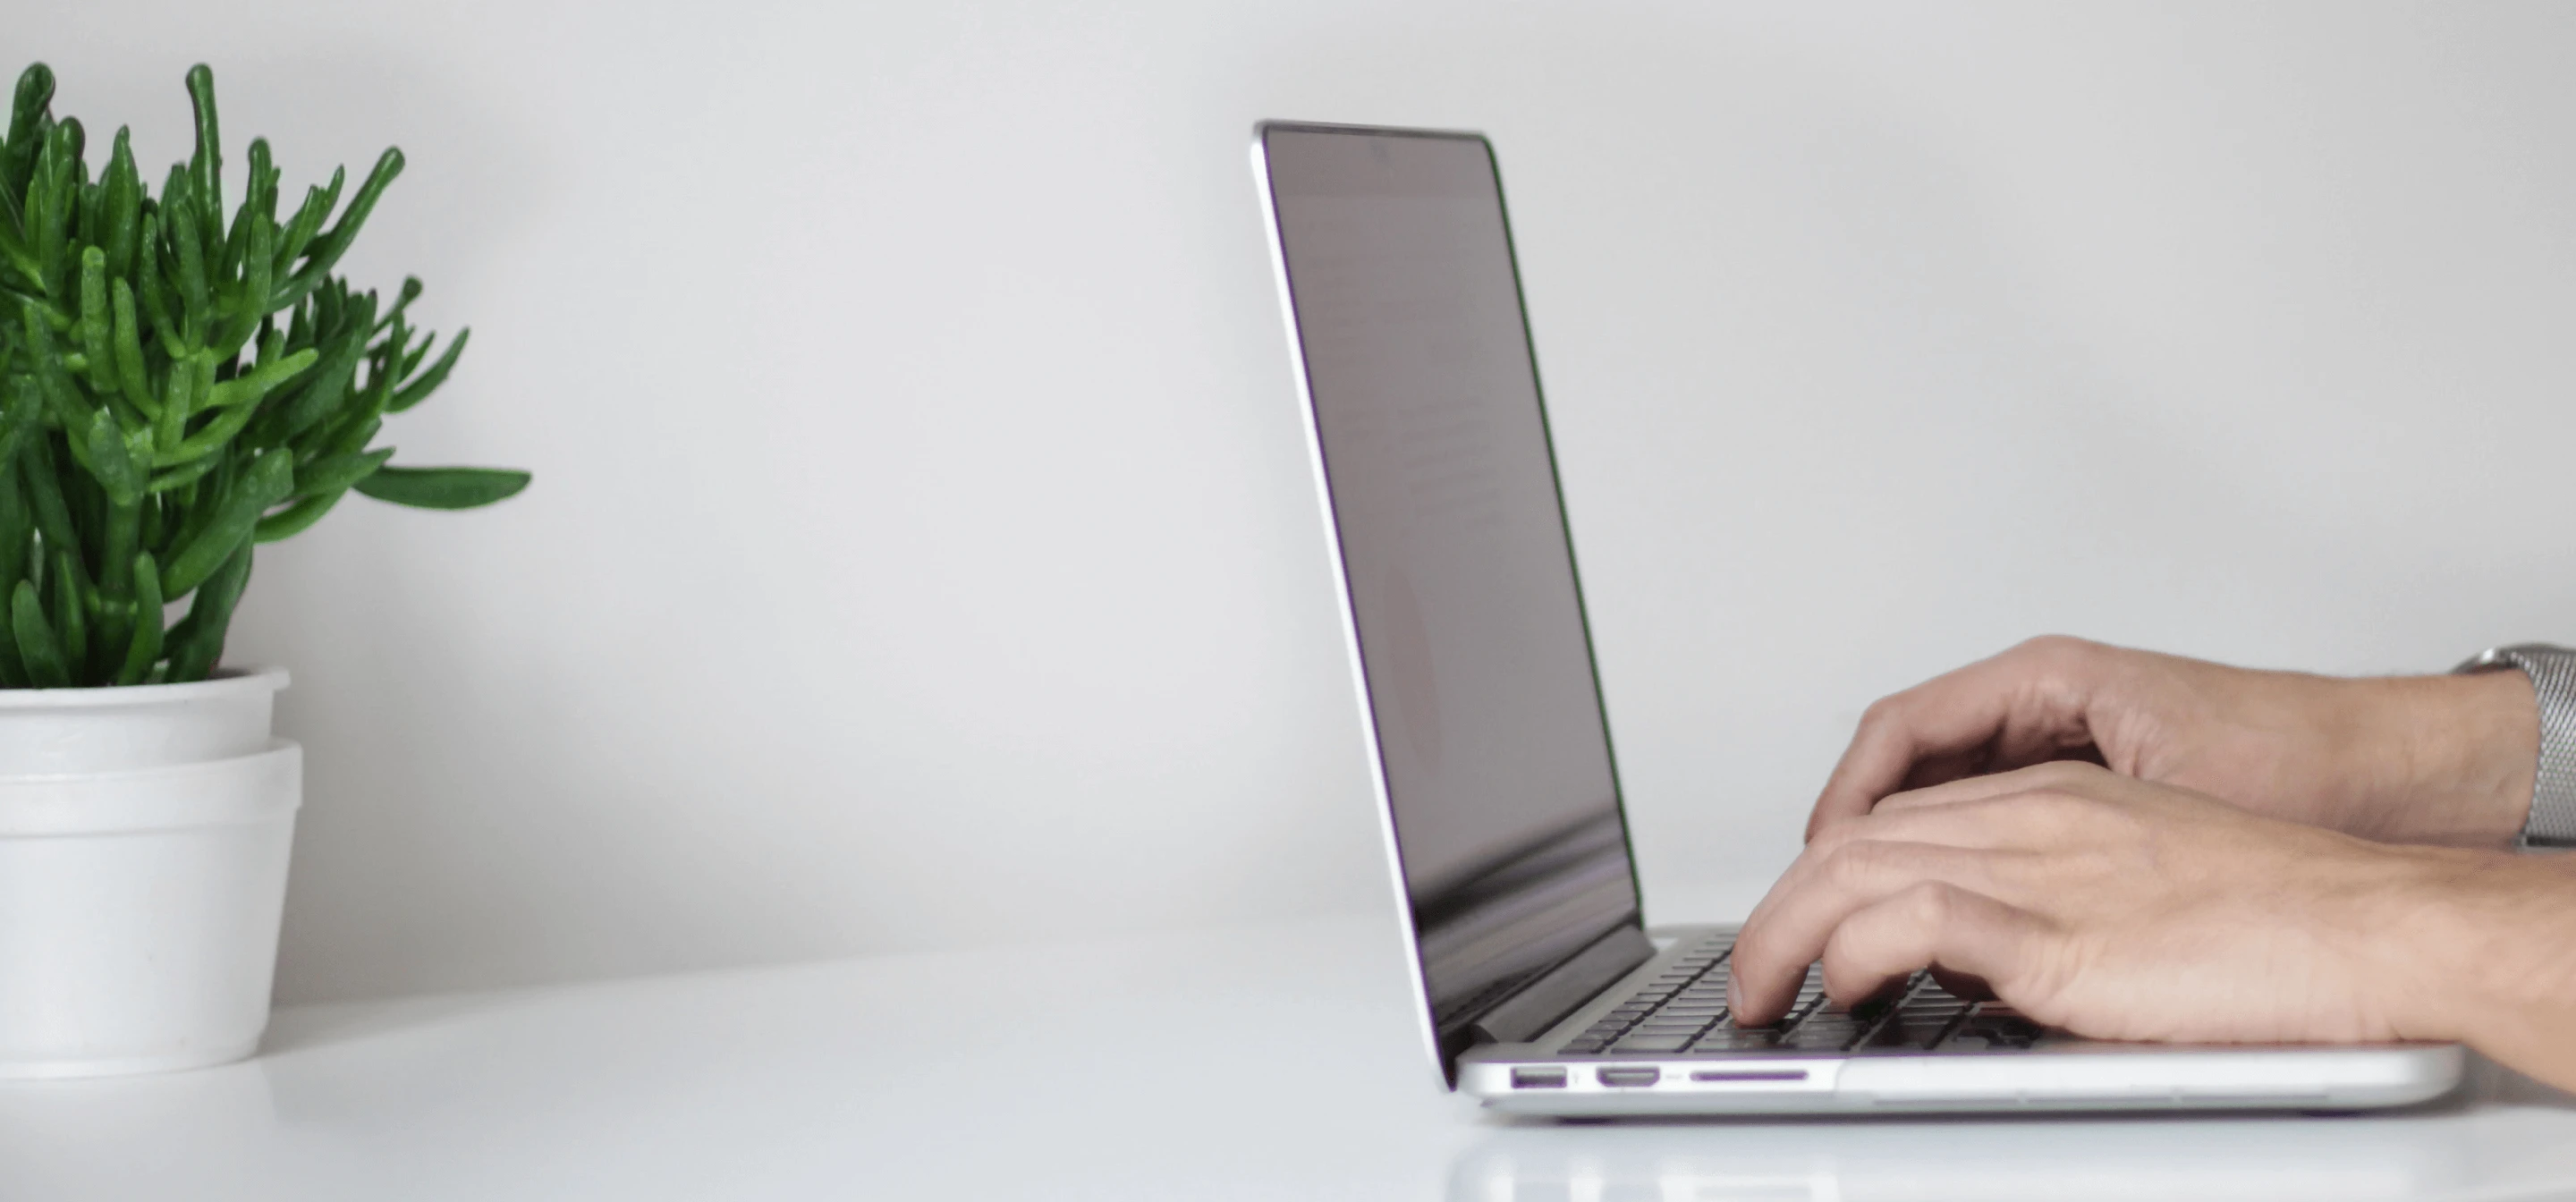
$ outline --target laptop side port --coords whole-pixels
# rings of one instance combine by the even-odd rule
[[[1655,1085],[1660,1077],[1660,1068],[1648,1067],[1605,1067],[1597,1070],[1597,1078],[1602,1085],[1617,1087],[1640,1087]]]
[[[1514,1089],[1562,1088],[1567,1085],[1568,1073],[1564,1067],[1514,1067],[1511,1072],[1511,1084]]]
[[[1746,1070],[1720,1069],[1716,1070],[1696,1070],[1690,1073],[1690,1079],[1695,1082],[1793,1082],[1804,1081],[1810,1076],[1807,1069],[1767,1070]]]

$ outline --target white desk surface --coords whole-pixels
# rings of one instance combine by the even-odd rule
[[[2455,1099],[2400,1114],[2342,1117],[1700,1122],[1563,1126],[1503,1123],[1442,1092],[1420,1049],[1386,919],[1338,918],[1107,941],[762,968],[539,990],[291,1008],[277,1014],[264,1055],[240,1066],[151,1078],[0,1085],[0,1199],[1148,1199],[1664,1200],[2514,1198],[2576,1194],[2576,1100],[2489,1066]]]

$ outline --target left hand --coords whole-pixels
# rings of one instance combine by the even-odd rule
[[[2456,1038],[2457,992],[2477,988],[2471,980],[2440,980],[2456,958],[2425,947],[2445,937],[2425,915],[2515,869],[2507,854],[2381,845],[2314,827],[2261,818],[2201,793],[2118,775],[2092,764],[2061,761],[1889,796],[1870,813],[1825,827],[1749,917],[1733,952],[1734,1013],[1745,1026],[1775,1021],[1789,1005],[1807,965],[1822,957],[1827,993],[1844,1004],[1868,998],[1919,968],[1972,978],[2037,1022],[2085,1036],[2115,1040],[2345,1042]]]

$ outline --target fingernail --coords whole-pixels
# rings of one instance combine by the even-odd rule
[[[1740,983],[1730,976],[1727,993],[1728,1006],[1731,1011],[1741,1011],[1740,994]]]

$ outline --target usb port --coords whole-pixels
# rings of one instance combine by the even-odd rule
[[[1567,1070],[1562,1067],[1515,1067],[1511,1073],[1511,1082],[1514,1089],[1552,1088],[1564,1088],[1567,1083]]]
[[[1660,1070],[1655,1067],[1606,1067],[1598,1070],[1597,1078],[1603,1086],[1630,1087],[1652,1086],[1659,1080]]]

